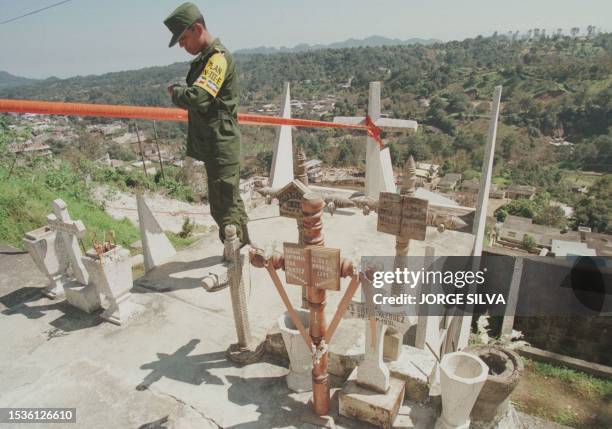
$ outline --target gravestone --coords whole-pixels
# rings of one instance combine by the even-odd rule
[[[294,179],[293,164],[292,133],[292,128],[288,125],[281,125],[277,130],[269,181],[268,186],[273,189],[278,189],[283,187],[289,183]],[[284,85],[284,97],[281,106],[281,116],[284,118],[291,118],[291,108],[290,85],[287,81]]]
[[[131,291],[133,284],[132,266],[130,252],[121,246],[116,244],[111,248],[103,252],[94,249],[88,250],[81,260],[90,275],[90,285],[95,286],[99,294],[105,295],[108,305],[106,310],[101,314],[101,318],[113,324],[120,325],[126,323],[128,319],[143,311],[144,307],[131,301]]]
[[[99,294],[94,284],[89,284],[89,275],[82,262],[82,254],[79,241],[85,234],[86,228],[80,220],[73,221],[68,212],[66,203],[60,199],[55,199],[52,204],[54,213],[47,216],[47,221],[50,228],[58,233],[64,246],[64,250],[68,256],[74,279],[64,285],[65,294],[67,302],[76,307],[88,313],[95,311],[101,307]]]
[[[396,418],[403,399],[405,386],[403,381],[391,376],[388,367],[384,361],[385,333],[389,328],[395,330],[401,339],[412,323],[407,315],[397,312],[388,312],[375,305],[372,300],[372,284],[366,275],[361,275],[361,282],[362,290],[366,298],[365,302],[351,302],[345,317],[353,317],[362,319],[366,321],[366,339],[364,359],[350,375],[339,395],[339,409],[341,415],[359,419],[383,427],[391,427]],[[387,343],[388,346],[401,348],[401,344]],[[390,354],[394,355],[400,353],[395,352]]]
[[[366,164],[365,193],[366,197],[377,199],[381,192],[395,192],[396,188],[389,148],[381,148],[378,142],[372,137],[368,136],[366,144]],[[416,121],[406,120],[401,120],[381,117],[381,82],[370,82],[368,104],[368,117],[335,117],[333,122],[351,125],[367,123],[369,118],[378,128],[384,131],[398,131],[415,130],[419,127]]]
[[[42,272],[49,278],[49,284],[42,289],[42,293],[50,299],[64,298],[64,291],[63,287],[66,281],[66,277],[69,261],[64,249],[63,243],[56,231],[52,230],[47,226],[45,226],[26,233],[23,241],[25,246],[37,267]]]
[[[145,272],[148,272],[167,261],[175,255],[176,251],[159,224],[153,213],[146,203],[144,196],[141,192],[136,194],[139,223],[144,259]]]

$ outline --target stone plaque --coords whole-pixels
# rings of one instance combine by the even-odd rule
[[[277,192],[276,197],[279,202],[279,206],[280,216],[298,219],[302,217],[301,200],[303,195],[308,192],[308,188],[299,181],[294,180]]]
[[[403,331],[407,330],[411,325],[409,317],[404,314],[398,313],[391,313],[383,311],[379,309],[374,309],[374,316],[376,320],[385,325]],[[347,318],[369,319],[369,313],[367,305],[365,303],[352,301],[349,305],[346,313],[344,317]]]
[[[311,253],[312,279],[311,286],[321,289],[325,289],[337,291],[340,290],[340,250],[321,247],[312,247],[309,249]]]
[[[424,241],[426,236],[426,226],[428,207],[428,201],[423,199],[409,196],[403,196],[401,224],[401,236],[405,238]]]
[[[310,286],[310,253],[308,249],[296,244],[288,243],[284,243],[284,256],[286,283],[303,286]]]
[[[398,194],[385,192],[381,192],[379,199],[377,230],[380,232],[387,233],[394,235],[399,235],[401,231],[402,209],[402,197]]]

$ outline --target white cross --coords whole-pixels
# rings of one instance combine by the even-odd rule
[[[89,276],[81,260],[82,255],[79,243],[79,239],[84,237],[86,229],[83,223],[80,220],[72,221],[68,212],[66,203],[62,199],[57,199],[52,202],[54,214],[47,215],[48,226],[53,230],[56,230],[60,236],[70,260],[75,279],[80,283],[84,285],[88,285]]]
[[[366,150],[366,179],[365,192],[366,196],[377,199],[380,192],[396,192],[396,189],[389,148],[387,147],[381,150],[377,141],[368,135]],[[405,120],[386,118],[381,118],[381,82],[371,82],[369,88],[368,115],[374,124],[379,128],[385,131],[396,131],[417,130],[418,126],[417,122],[412,120]],[[365,124],[365,117],[334,117],[334,123],[353,125],[361,125]]]

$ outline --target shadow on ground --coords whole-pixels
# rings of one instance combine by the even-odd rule
[[[218,265],[222,263],[222,255],[208,257],[200,260],[188,262],[171,262],[158,267],[154,269],[141,278],[135,280],[135,284],[147,290],[133,290],[133,292],[141,293],[160,292],[167,292],[182,289],[202,288],[202,279],[209,274],[208,268]]]
[[[103,321],[99,316],[103,310],[99,310],[90,314],[84,312],[70,305],[64,301],[35,305],[35,302],[42,299],[46,299],[40,292],[39,288],[26,287],[13,292],[0,298],[0,303],[4,304],[7,308],[0,313],[7,316],[22,315],[29,319],[38,319],[44,317],[47,313],[52,312],[59,311],[64,314],[48,323],[55,328],[44,332],[48,335],[48,340],[72,332],[93,327],[102,323]]]

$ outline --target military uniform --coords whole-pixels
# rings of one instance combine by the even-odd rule
[[[211,213],[219,228],[220,238],[223,242],[225,226],[232,224],[236,226],[242,245],[249,243],[249,238],[247,226],[248,218],[239,192],[240,164],[240,133],[237,122],[237,115],[239,96],[236,68],[232,56],[219,40],[215,39],[213,43],[208,46],[193,60],[186,80],[188,86],[174,86],[172,90],[172,100],[175,105],[188,111],[187,155],[204,162],[206,167],[208,183],[208,193]]]

